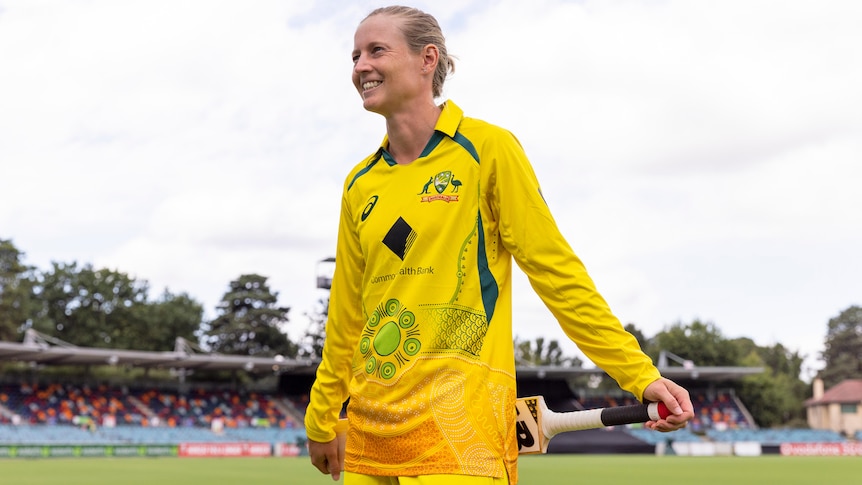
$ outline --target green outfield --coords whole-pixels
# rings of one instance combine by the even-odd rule
[[[772,484],[790,485],[799,484],[858,484],[862,475],[862,457],[788,457],[774,456],[752,457],[661,457],[638,455],[544,455],[523,457],[520,463],[521,485],[673,483],[707,485]],[[330,478],[317,473],[304,458],[80,458],[76,459],[0,459],[0,483],[14,485],[261,485],[267,484],[310,485],[333,483]]]

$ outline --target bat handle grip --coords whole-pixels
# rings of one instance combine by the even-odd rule
[[[666,418],[670,413],[667,407],[662,402],[646,404],[606,408],[601,411],[601,421],[604,426],[624,425],[628,424],[641,423],[648,421],[655,421]]]

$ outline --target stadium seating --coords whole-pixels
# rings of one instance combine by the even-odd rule
[[[845,437],[839,433],[828,430],[800,429],[748,429],[716,430],[712,429],[706,431],[706,437],[715,442],[756,442],[766,445],[778,445],[789,442],[798,443],[838,443],[847,441]]]
[[[128,388],[103,385],[77,385],[69,383],[1,383],[0,388],[0,444],[165,444],[185,442],[249,442],[294,443],[306,440],[301,416],[308,402],[308,395],[288,396],[271,393],[205,388],[194,388],[184,391],[151,387]],[[716,443],[753,442],[770,445],[792,442],[800,443],[848,441],[839,432],[799,429],[758,429],[731,391],[719,392],[692,391],[691,395],[697,415],[688,428],[670,433],[660,433],[636,425],[620,427],[623,432],[646,444],[707,441]],[[629,395],[574,396],[549,394],[551,409],[564,411],[636,404],[638,400]],[[862,440],[862,430],[853,439]],[[545,389],[530,389],[541,394]]]
[[[278,408],[273,401],[263,394],[254,393],[242,394],[236,391],[212,391],[197,389],[187,395],[172,391],[149,389],[135,391],[131,393],[152,412],[150,419],[158,417],[158,422],[171,426],[211,426],[214,419],[222,419],[225,427],[230,428],[249,426],[280,426],[287,427],[287,421],[292,419]]]
[[[75,417],[86,416],[101,424],[106,416],[113,416],[118,424],[140,425],[189,426],[201,426],[210,427],[214,419],[221,418],[227,428],[248,426],[283,427],[297,427],[295,419],[281,410],[275,400],[264,394],[229,391],[212,391],[197,389],[188,394],[155,389],[118,389],[101,386],[94,388],[64,384],[33,385],[29,384],[11,385],[0,385],[0,404],[20,416],[25,423],[36,424],[75,424]],[[4,422],[10,422],[9,417],[4,417]]]
[[[48,385],[21,383],[17,384],[0,384],[0,403],[7,412],[0,414],[0,443],[37,444],[79,444],[98,443],[151,444],[189,442],[245,441],[294,443],[305,438],[304,428],[288,410],[304,409],[303,399],[294,399],[251,392],[196,389],[187,393],[150,388],[135,389],[81,386],[52,383]],[[18,425],[13,425],[11,416],[18,416]],[[214,430],[213,422],[220,419],[221,425]]]

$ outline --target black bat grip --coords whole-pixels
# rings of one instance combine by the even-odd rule
[[[639,423],[643,423],[651,420],[648,411],[648,405],[632,405],[628,406],[612,407],[603,409],[601,413],[601,420],[604,426],[612,426]]]

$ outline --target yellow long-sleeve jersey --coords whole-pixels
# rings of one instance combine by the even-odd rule
[[[305,421],[308,438],[323,442],[333,439],[338,414],[347,398],[350,423],[345,469],[358,473],[377,475],[469,474],[517,479],[517,450],[514,403],[516,395],[511,306],[512,260],[516,261],[563,329],[588,358],[614,378],[621,387],[640,397],[647,385],[661,376],[601,297],[582,264],[560,232],[542,196],[536,176],[520,144],[510,132],[480,120],[469,118],[450,100],[444,104],[434,135],[419,158],[407,165],[397,165],[387,151],[387,138],[376,152],[354,168],[345,181],[323,359],[316,376]]]

